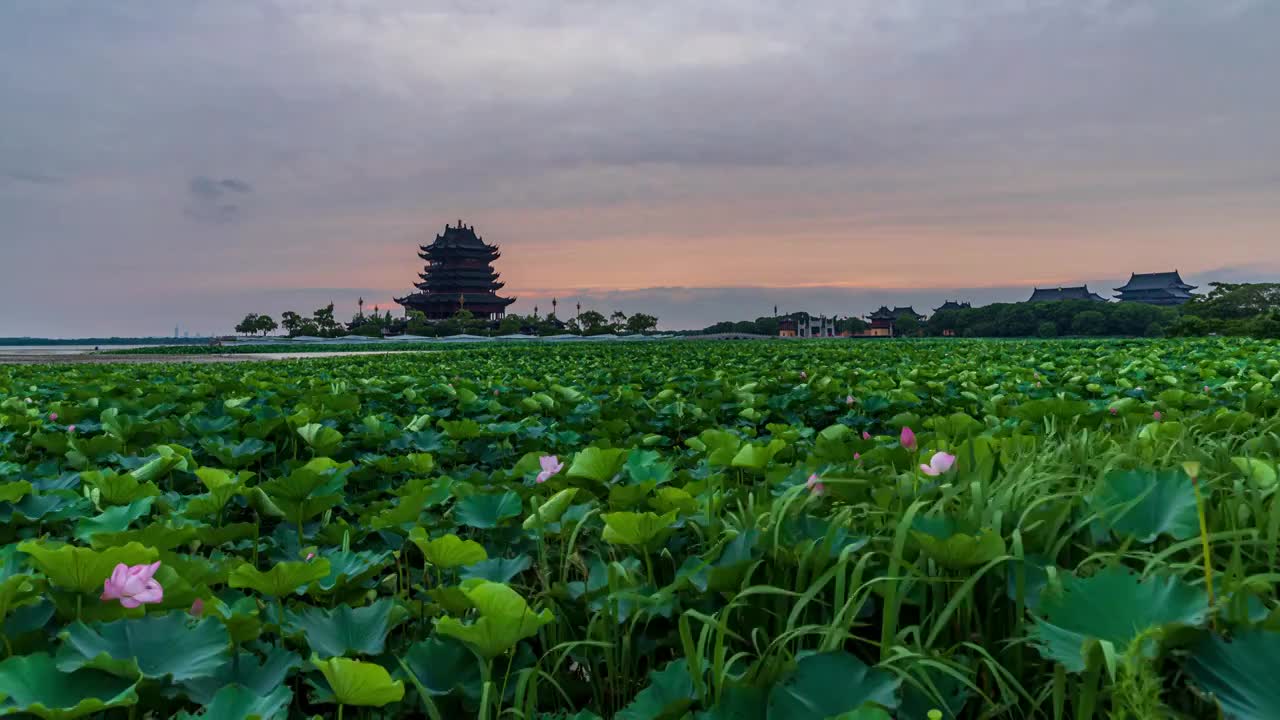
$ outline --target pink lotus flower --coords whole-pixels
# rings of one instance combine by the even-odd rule
[[[822,496],[825,492],[825,487],[817,473],[814,473],[807,479],[806,486],[813,495]]]
[[[1153,412],[1153,419],[1157,421],[1160,421],[1163,417],[1161,412],[1157,410]]]
[[[909,426],[904,426],[901,431],[900,436],[900,442],[901,446],[909,450],[916,450],[916,436]]]
[[[59,415],[55,412],[50,412],[49,417],[50,421],[56,421]]]
[[[853,456],[854,461],[855,460],[860,460],[860,453],[856,452],[855,452]]]
[[[855,397],[850,394],[851,395],[847,395],[845,400],[846,404],[852,406],[855,402]]]
[[[551,455],[546,456],[541,456],[539,460],[541,469],[535,480],[538,483],[543,483],[563,469],[563,463],[558,460],[557,456]]]
[[[871,438],[871,434],[867,431],[863,431],[862,434],[862,439],[865,440],[870,440]]]
[[[104,591],[101,596],[101,600],[119,600],[122,606],[132,609],[144,604],[160,603],[163,599],[163,587],[152,577],[162,563],[158,561],[151,564],[128,566],[122,563],[117,565],[110,576],[104,583]]]
[[[67,427],[67,432],[69,433],[73,433],[76,431],[76,427],[74,424]]]
[[[955,463],[956,456],[943,452],[936,452],[932,457],[929,464],[921,464],[920,468],[923,473],[930,476],[939,476],[949,471]]]
[[[1207,385],[1206,384],[1203,388],[1203,392],[1207,394],[1211,392],[1211,388]]]
[[[1115,415],[1116,415],[1118,411],[1115,407],[1110,407],[1109,410],[1110,414],[1114,416]]]
[[[198,618],[202,616],[204,611],[204,604],[202,598],[196,598],[192,604],[189,613],[191,616]]]
[[[315,558],[316,554],[313,552],[309,552],[306,556],[304,560],[308,562]]]
[[[807,374],[804,370],[800,372],[800,377],[803,381],[807,379]]]

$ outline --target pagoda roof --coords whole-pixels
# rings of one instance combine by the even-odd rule
[[[906,315],[909,315],[919,319],[924,317],[923,315],[914,311],[913,306],[895,306],[892,310],[886,306],[882,306],[867,317],[872,319],[887,320],[896,319]]]
[[[971,309],[971,302],[958,302],[950,300],[946,300],[940,307],[934,309],[934,312],[954,310]]]
[[[1107,301],[1103,297],[1088,290],[1087,285],[1079,286],[1051,288],[1033,288],[1033,293],[1027,302],[1059,301],[1070,300]]]
[[[1182,291],[1182,295],[1190,296],[1186,293],[1197,287],[1186,283],[1182,280],[1177,270],[1169,272],[1147,273],[1131,273],[1130,280],[1122,287],[1114,289],[1118,292],[1153,290],[1161,290]]]

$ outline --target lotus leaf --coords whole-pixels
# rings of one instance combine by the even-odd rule
[[[229,654],[230,639],[224,627],[215,619],[207,618],[189,627],[186,613],[178,612],[92,625],[75,622],[60,634],[63,645],[57,656],[57,668],[65,673],[87,668],[99,669],[127,678],[144,677],[154,679],[171,678],[175,681],[189,680],[209,675],[217,671]]]
[[[336,657],[324,661],[313,657],[311,662],[323,675],[332,691],[333,702],[345,705],[368,707],[382,707],[402,700],[404,695],[403,682],[392,679],[386,669],[377,664]]]
[[[67,720],[99,713],[111,708],[137,704],[136,680],[129,680],[96,670],[60,671],[48,654],[36,653],[31,655],[10,657],[0,662],[0,715],[27,713],[48,720]]]
[[[410,534],[410,538],[423,554],[427,562],[442,569],[448,569],[477,563],[487,559],[487,554],[483,546],[473,540],[463,540],[452,533],[428,541],[425,529],[415,528]]]
[[[1134,572],[1113,565],[1085,578],[1069,575],[1062,576],[1061,587],[1048,586],[1041,593],[1033,615],[1036,621],[1031,631],[1031,640],[1044,658],[1060,663],[1071,672],[1082,672],[1094,660],[1093,649],[1099,643],[1110,643],[1118,655],[1128,653],[1132,642],[1150,632],[1181,626],[1199,626],[1207,618],[1207,597],[1203,590],[1187,585],[1173,577],[1153,577],[1142,582]],[[1147,655],[1156,648],[1142,647],[1142,652]]]
[[[553,621],[553,614],[548,609],[536,614],[518,593],[506,585],[483,580],[473,580],[463,584],[463,592],[479,613],[479,618],[468,625],[451,617],[440,618],[435,627],[440,634],[456,638],[467,644],[483,657],[492,658],[510,651],[522,639],[536,634],[539,628]]]

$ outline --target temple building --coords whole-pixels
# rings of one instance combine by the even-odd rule
[[[947,300],[939,307],[934,309],[935,317],[938,312],[968,310],[972,307],[970,302],[959,302]],[[954,337],[956,333],[955,327],[944,327],[941,334],[945,337]]]
[[[914,317],[918,321],[923,321],[925,316],[916,312],[911,306],[901,307],[896,307],[891,310],[886,306],[882,306],[866,317],[870,326],[864,335],[876,337],[880,336],[889,337],[895,335],[895,326],[899,318],[906,316]]]
[[[1190,291],[1197,287],[1184,283],[1177,270],[1170,272],[1132,274],[1129,280],[1123,287],[1115,289],[1121,302],[1136,302],[1161,306],[1180,305],[1190,301],[1193,297]]]
[[[465,308],[478,318],[499,319],[505,315],[505,310],[516,299],[500,297],[495,293],[504,286],[491,264],[501,256],[498,246],[486,244],[475,232],[473,226],[465,226],[460,219],[456,227],[447,225],[443,233],[438,235],[430,245],[420,247],[419,257],[426,261],[424,271],[418,275],[423,281],[415,284],[419,292],[394,300],[408,310],[419,310],[429,319],[448,319]]]
[[[1033,293],[1028,302],[1079,300],[1106,302],[1106,298],[1088,290],[1087,286],[1075,286],[1077,287],[1039,288],[1033,288]]]
[[[797,312],[778,318],[778,333],[780,337],[799,337],[806,338],[837,337],[836,318],[829,318],[824,315],[812,315],[806,312]]]

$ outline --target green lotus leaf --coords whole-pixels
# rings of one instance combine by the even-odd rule
[[[277,686],[265,695],[258,695],[240,685],[227,685],[221,689],[203,709],[200,713],[194,715],[184,712],[179,713],[176,717],[184,720],[194,720],[199,717],[205,720],[270,720],[287,717],[287,710],[292,701],[293,693],[287,686]]]
[[[748,686],[729,685],[724,690],[719,702],[710,710],[695,714],[695,720],[766,720],[767,704],[767,690]]]
[[[639,513],[625,512],[606,513],[601,516],[605,526],[602,536],[607,543],[637,546],[646,546],[656,541],[666,534],[677,518],[676,512],[672,511],[660,516],[650,512]]]
[[[661,455],[657,452],[635,449],[628,453],[624,468],[630,483],[637,484],[652,483],[656,486],[668,482],[674,475],[674,462],[660,462]]]
[[[194,473],[207,490],[213,491],[221,488],[243,485],[254,477],[254,472],[242,471],[234,475],[229,471],[208,467],[197,468]]]
[[[99,533],[118,533],[124,531],[135,521],[149,513],[154,502],[155,497],[145,497],[125,505],[109,507],[100,514],[91,518],[82,518],[77,525],[74,535],[77,539],[83,542],[90,542],[92,537]]]
[[[656,720],[682,717],[696,698],[687,660],[679,659],[667,663],[662,670],[654,670],[649,673],[649,684],[636,695],[634,699],[614,716],[614,720]]]
[[[205,438],[201,440],[201,446],[225,466],[236,469],[247,467],[270,453],[275,449],[273,445],[255,437],[250,437],[238,443],[234,443],[218,438]]]
[[[726,466],[730,464],[742,444],[741,438],[730,432],[717,429],[703,430],[696,438],[691,438],[685,441],[686,445],[707,455],[707,463],[713,466]]]
[[[1270,720],[1280,717],[1280,689],[1274,681],[1274,673],[1280,665],[1280,633],[1249,629],[1236,633],[1230,640],[1214,635],[1208,635],[1192,648],[1186,663],[1186,670],[1197,688],[1217,702],[1225,720]]]
[[[779,680],[769,693],[766,718],[770,720],[823,720],[859,709],[869,703],[892,709],[898,706],[897,689],[901,681],[889,672],[869,667],[856,657],[846,652],[840,651],[810,655],[802,658],[794,670]]]
[[[15,502],[33,491],[33,487],[28,481],[14,481],[10,482],[0,483],[0,502]]]
[[[467,644],[483,657],[492,658],[502,654],[513,648],[521,639],[535,635],[540,627],[549,623],[554,619],[549,609],[536,613],[531,610],[523,597],[506,585],[482,580],[474,580],[464,583],[462,590],[478,612],[479,618],[467,625],[450,616],[436,620],[436,629],[440,634],[456,638]]]
[[[464,440],[473,439],[479,437],[483,434],[483,428],[478,423],[471,419],[467,418],[457,421],[439,420],[438,426],[444,431],[445,435],[454,440]]]
[[[521,515],[522,504],[519,495],[511,490],[500,494],[483,494],[471,495],[458,501],[454,508],[454,514],[459,524],[480,529],[489,529],[497,527],[505,520]]]
[[[332,692],[334,702],[339,704],[366,707],[382,707],[388,704],[401,701],[404,695],[403,682],[392,679],[386,669],[377,664],[336,657],[324,661],[314,656],[310,662],[322,673]]]
[[[202,677],[215,673],[229,655],[230,638],[225,629],[216,619],[207,618],[190,626],[188,613],[177,611],[171,613],[90,625],[74,622],[58,634],[63,644],[57,655],[57,667],[66,673],[88,667],[130,678],[141,676],[152,679],[170,678],[179,681]]]
[[[369,551],[354,552],[341,550],[327,553],[323,557],[329,561],[331,566],[330,573],[318,583],[320,589],[327,592],[335,588],[344,586],[383,566],[391,555],[390,551],[377,552]]]
[[[756,470],[763,470],[772,460],[775,455],[786,447],[786,442],[780,439],[775,439],[763,446],[750,444],[742,446],[732,459],[730,463],[731,466]]]
[[[462,568],[459,576],[464,580],[476,578],[498,583],[507,583],[533,565],[530,556],[522,555],[515,558],[494,558],[475,563]]]
[[[387,635],[395,624],[392,617],[396,602],[389,598],[384,598],[370,605],[354,609],[345,604],[331,610],[309,607],[299,613],[285,610],[286,628],[289,634],[302,634],[314,655],[323,658],[352,654],[377,655],[383,652]]]
[[[197,537],[203,529],[188,526],[176,527],[162,523],[153,523],[144,527],[116,532],[97,532],[91,535],[90,544],[96,549],[108,548],[131,543],[135,543],[164,552],[188,543]]]
[[[218,693],[224,688],[232,685],[242,687],[255,696],[261,697],[269,695],[277,688],[284,685],[291,672],[302,667],[302,661],[298,656],[279,647],[271,647],[266,657],[261,659],[254,653],[240,651],[235,661],[229,659],[214,673],[195,679],[184,681],[180,684],[191,701],[205,705],[213,703]]]
[[[1111,566],[1100,570],[1093,576],[1085,578],[1069,575],[1061,576],[1061,587],[1047,586],[1041,593],[1033,615],[1035,622],[1030,634],[1032,641],[1045,659],[1061,663],[1071,672],[1082,672],[1095,658],[1092,648],[1102,642],[1110,643],[1120,655],[1128,654],[1132,641],[1152,631],[1158,632],[1170,627],[1202,625],[1207,615],[1207,597],[1202,589],[1188,585],[1173,577],[1155,577],[1141,582],[1135,573],[1122,567]],[[1143,647],[1143,652],[1150,655],[1155,648]]]
[[[914,519],[911,534],[926,555],[943,567],[959,570],[984,564],[1006,553],[1006,546],[1003,537],[994,529],[981,529],[974,533],[959,532],[951,519],[918,516]]]
[[[482,677],[481,668],[475,655],[459,642],[450,638],[433,638],[416,643],[410,647],[402,661],[403,668],[416,678],[420,686],[433,696],[445,696],[459,688],[479,688]]]
[[[530,530],[544,527],[548,524],[556,522],[570,505],[578,491],[578,488],[568,488],[558,492],[539,505],[536,512],[528,517],[523,524],[523,529]]]
[[[627,450],[618,448],[604,449],[593,447],[589,447],[582,450],[575,455],[566,474],[570,477],[582,478],[601,483],[608,483],[620,472],[627,458]]]
[[[1274,463],[1252,457],[1232,457],[1231,461],[1242,474],[1259,488],[1271,488],[1277,484],[1277,472]]]
[[[150,460],[128,474],[141,484],[153,483],[175,469],[185,469],[190,466],[189,458],[190,451],[179,446],[165,445],[160,445],[155,447],[158,456]]]
[[[192,518],[205,518],[219,515],[231,499],[243,493],[243,488],[235,484],[221,485],[212,489],[207,493],[191,497],[183,511],[184,516]]]
[[[49,579],[50,583],[58,587],[83,593],[100,593],[106,580],[118,564],[135,565],[154,562],[159,556],[157,550],[135,543],[100,550],[64,545],[57,545],[42,540],[21,542],[17,550],[30,556],[31,563]]]
[[[124,505],[144,497],[160,495],[160,491],[153,483],[140,481],[131,473],[120,475],[109,471],[88,471],[81,473],[82,482],[98,491],[101,502],[112,505]]]
[[[463,540],[452,533],[428,541],[426,531],[418,526],[411,531],[409,538],[422,552],[428,563],[443,569],[453,568],[473,564],[487,559],[487,553],[481,544],[472,540]]]
[[[316,458],[282,478],[273,478],[263,483],[259,487],[288,519],[296,523],[301,523],[342,503],[343,499],[342,493],[347,477],[353,465],[349,463],[339,464],[328,458]]]
[[[251,597],[241,597],[228,604],[216,599],[206,602],[205,614],[219,619],[227,629],[233,641],[238,644],[243,644],[257,638],[261,634],[262,625],[258,603]]]
[[[691,514],[697,511],[699,507],[699,501],[684,489],[670,486],[657,489],[654,497],[649,499],[650,506],[661,513],[675,511],[679,513]]]
[[[1180,470],[1152,471],[1148,470],[1113,471],[1107,474],[1094,497],[1093,506],[1108,525],[1119,535],[1132,535],[1141,543],[1153,543],[1162,533],[1180,541],[1195,536],[1199,531],[1194,489],[1188,476]]]
[[[135,690],[137,681],[121,678],[101,671],[88,669],[71,672],[60,671],[47,653],[11,656],[0,662],[0,716],[25,713],[49,720],[67,720],[99,713],[111,708],[135,705],[138,699]]]
[[[249,563],[243,563],[235,568],[228,577],[228,585],[233,588],[248,588],[272,597],[282,597],[298,590],[329,575],[331,569],[330,562],[322,558],[309,562],[284,562],[278,563],[265,573],[258,570]]]
[[[316,423],[310,423],[297,428],[297,433],[318,456],[329,456],[340,447],[343,439],[342,433],[330,427]]]

